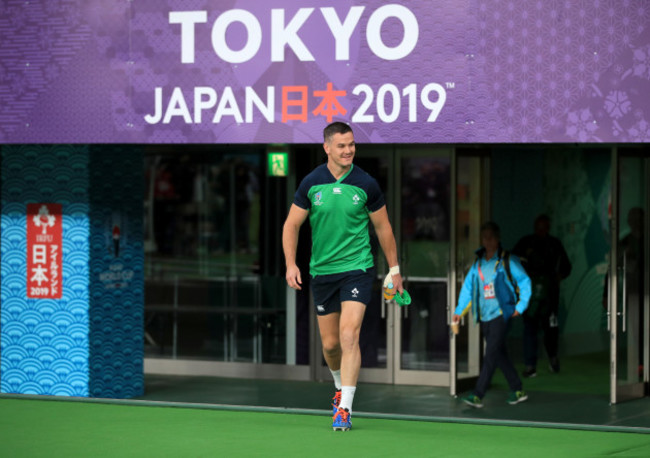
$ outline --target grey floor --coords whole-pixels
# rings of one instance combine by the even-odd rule
[[[448,388],[375,384],[359,384],[354,400],[354,412],[359,415],[438,421],[449,421],[475,423],[518,424],[534,424],[539,426],[584,429],[627,430],[650,434],[650,397],[610,406],[607,394],[577,390],[578,392],[559,392],[530,389],[528,401],[513,406],[506,403],[508,390],[497,381],[484,399],[484,409],[474,409],[449,395]],[[332,382],[310,382],[154,375],[146,375],[146,394],[137,399],[207,408],[249,408],[303,410],[315,413],[328,414],[333,388]]]

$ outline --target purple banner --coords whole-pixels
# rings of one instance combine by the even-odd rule
[[[393,143],[646,142],[650,140],[650,5],[644,0],[543,1],[539,0],[412,0],[407,2],[284,0],[254,1],[162,0],[106,1],[94,0],[0,1],[0,143],[320,143],[323,126],[335,119],[353,124],[358,142]]]

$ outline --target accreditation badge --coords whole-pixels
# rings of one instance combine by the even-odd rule
[[[484,288],[484,298],[487,299],[495,299],[495,293],[494,284],[495,283],[491,282],[489,283],[484,285],[483,290]]]

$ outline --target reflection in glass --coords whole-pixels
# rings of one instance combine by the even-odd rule
[[[263,263],[263,246],[277,243],[268,232],[262,233],[261,228],[264,200],[261,188],[264,184],[263,167],[264,151],[202,151],[198,149],[187,153],[156,151],[146,156],[145,167],[148,184],[145,200],[145,350],[147,357],[193,358],[226,361],[286,363],[286,342],[285,291],[284,276],[278,273],[272,262]]]
[[[403,310],[401,330],[401,368],[407,370],[449,371],[449,343],[446,317],[447,297],[447,274],[449,253],[450,201],[450,159],[446,157],[430,157],[406,157],[402,159],[401,170],[401,225],[402,261],[408,276],[408,288],[413,303]]]

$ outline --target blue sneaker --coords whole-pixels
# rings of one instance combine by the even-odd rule
[[[333,431],[347,431],[351,429],[351,415],[348,409],[339,408],[337,412],[333,417]]]
[[[337,390],[335,393],[334,397],[332,399],[333,415],[335,416],[338,410],[339,404],[340,406],[341,396],[342,394],[341,390]]]

